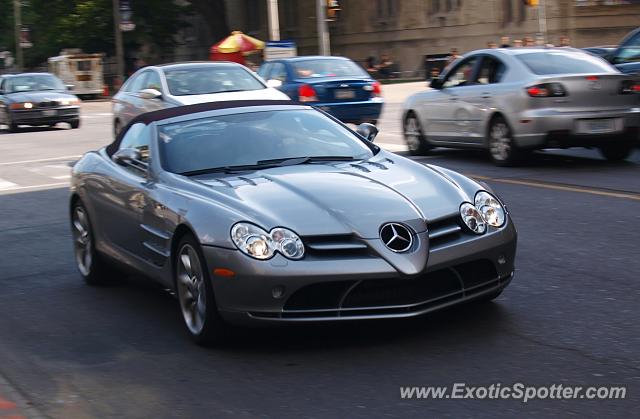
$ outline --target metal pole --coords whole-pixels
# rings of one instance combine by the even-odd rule
[[[539,0],[538,9],[539,32],[542,40],[542,44],[546,46],[547,40],[547,32],[546,9],[546,4],[545,0]]]
[[[21,45],[21,28],[22,24],[21,19],[21,0],[14,0],[14,25],[15,35],[16,55],[17,71],[19,72],[23,70],[24,64],[23,57],[23,53]]]
[[[326,0],[316,0],[317,24],[318,39],[319,49],[319,54],[327,56],[331,55],[330,50],[330,43],[328,30],[327,26],[326,15]]]
[[[269,28],[270,40],[275,41],[279,41],[280,39],[279,19],[278,12],[278,0],[267,0],[268,14],[268,24]]]
[[[122,34],[120,27],[121,20],[120,17],[120,0],[113,0],[113,10],[114,24],[115,38],[116,60],[117,64],[116,69],[116,82],[113,84],[120,85],[124,82],[124,52]]]

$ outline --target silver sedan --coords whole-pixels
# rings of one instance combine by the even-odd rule
[[[143,113],[171,107],[201,103],[234,100],[289,100],[288,96],[274,88],[268,87],[261,78],[242,65],[230,62],[187,62],[144,67],[132,75],[113,98],[113,126],[115,136],[136,116]]]
[[[608,160],[623,160],[630,154],[638,138],[640,123],[640,84],[636,78],[621,73],[608,63],[583,51],[566,48],[520,48],[481,50],[469,53],[449,66],[440,78],[432,80],[431,89],[410,96],[404,103],[403,122],[405,139],[412,154],[425,154],[435,146],[481,148],[488,149],[495,164],[504,166],[517,164],[528,151],[536,149],[583,146],[598,148]]]

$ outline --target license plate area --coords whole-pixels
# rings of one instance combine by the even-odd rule
[[[608,118],[604,119],[585,119],[577,121],[576,132],[579,134],[600,134],[618,132],[622,131],[624,128],[622,118]]]
[[[49,109],[51,110],[43,110],[42,112],[43,116],[48,117],[52,116],[56,116],[57,114],[57,110],[53,109],[54,110]]]
[[[351,99],[355,98],[355,91],[352,89],[336,89],[334,95],[336,99]]]

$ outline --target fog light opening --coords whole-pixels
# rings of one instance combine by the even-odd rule
[[[500,265],[504,265],[507,261],[506,262],[506,257],[504,255],[500,255],[497,260],[497,263]]]
[[[272,294],[273,298],[278,299],[282,298],[284,295],[285,291],[285,287],[280,285],[275,287],[272,290]]]

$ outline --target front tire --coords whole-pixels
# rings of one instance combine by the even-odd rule
[[[78,129],[80,126],[80,121],[79,119],[77,120],[72,120],[70,123],[71,129]]]
[[[634,144],[630,142],[622,142],[618,143],[614,143],[599,147],[600,153],[609,161],[615,162],[624,160],[629,157],[633,150]]]
[[[218,312],[213,290],[206,263],[199,245],[191,235],[187,235],[182,238],[178,246],[174,261],[174,276],[179,305],[186,328],[193,340],[198,344],[204,346],[220,342],[224,337],[226,327]]]
[[[109,266],[95,250],[95,243],[93,231],[87,210],[81,202],[77,201],[72,207],[71,218],[72,235],[74,244],[74,254],[77,268],[85,282],[90,285],[106,285],[114,283],[118,277],[117,272]]]
[[[410,153],[412,155],[425,155],[433,148],[426,139],[422,131],[420,123],[416,115],[412,112],[406,116],[404,123],[404,137]]]
[[[496,116],[491,122],[488,133],[488,139],[489,153],[492,160],[495,165],[505,167],[517,165],[521,160],[524,153],[519,149],[515,143],[511,129],[505,119],[500,116]]]

